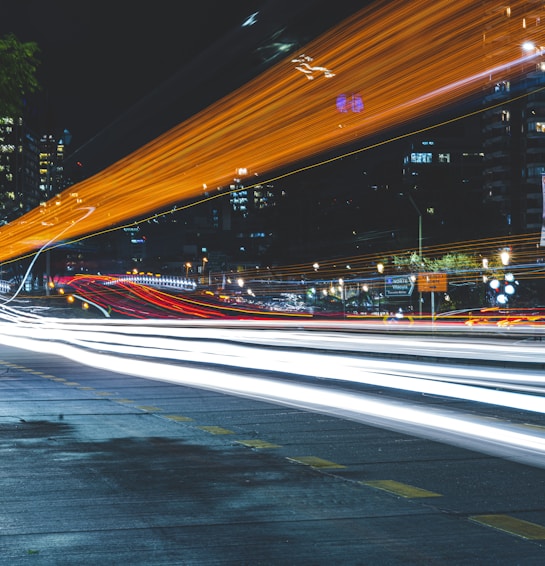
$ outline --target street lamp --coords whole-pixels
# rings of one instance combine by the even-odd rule
[[[186,280],[188,277],[189,270],[192,266],[192,264],[190,262],[186,262],[185,265],[185,272]]]
[[[419,261],[421,265],[422,263],[422,214],[419,208],[416,204],[410,193],[407,193],[408,198],[418,215],[418,245],[419,253],[418,251]],[[419,312],[421,318],[422,316],[422,291],[419,294]]]
[[[378,298],[378,313],[380,316],[381,310],[381,299],[382,293],[379,287]],[[377,265],[377,269],[378,273],[382,275],[384,272],[384,264],[380,261]]]
[[[338,281],[339,285],[339,291],[341,296],[341,300],[343,311],[343,318],[345,318],[346,314],[345,302],[344,281],[341,277]]]
[[[202,282],[204,285],[205,281],[205,266],[208,261],[208,259],[207,257],[203,257],[202,260],[202,267],[201,271],[202,277]]]

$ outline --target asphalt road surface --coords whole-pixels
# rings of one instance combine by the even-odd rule
[[[94,369],[60,357],[0,346],[0,428],[1,434],[0,563],[8,565],[322,565],[336,564],[361,565],[540,565],[545,563],[545,470],[355,422],[233,396]]]

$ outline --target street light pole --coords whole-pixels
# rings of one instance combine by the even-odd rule
[[[422,214],[419,208],[410,194],[411,193],[407,193],[408,198],[418,215],[418,247],[419,251],[418,255],[419,257],[419,262],[422,264],[423,257],[422,256]],[[422,291],[419,294],[419,312],[421,318],[422,316]]]
[[[201,268],[202,281],[203,285],[204,285],[206,281],[205,276],[205,268],[208,261],[208,259],[207,257],[203,257],[202,260],[202,270]]]

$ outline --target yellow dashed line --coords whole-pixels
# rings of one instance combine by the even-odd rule
[[[534,540],[541,540],[545,539],[545,527],[541,525],[522,520],[506,515],[497,514],[499,515],[478,515],[469,517],[470,520],[522,538]]]
[[[115,396],[116,394],[116,393],[100,391],[96,391],[96,394],[102,396]]]
[[[345,468],[346,466],[342,465],[326,460],[316,457],[310,456],[305,456],[307,457],[289,458],[287,459],[289,460],[310,466],[314,468],[325,469],[336,469]]]
[[[237,442],[245,446],[263,449],[280,448],[281,446],[279,445],[260,440],[239,440]]]
[[[53,377],[52,380],[58,382],[65,382],[66,380],[67,379],[57,377]]]
[[[375,480],[371,481],[363,481],[359,483],[382,490],[391,493],[407,498],[441,497],[441,494],[433,492],[406,484],[401,483],[393,480]]]
[[[77,382],[66,382],[63,384],[70,386],[74,386],[81,385]]]
[[[178,415],[165,415],[166,418],[173,421],[180,422],[184,422],[193,421],[193,419],[189,417]]]
[[[135,401],[128,399],[118,399],[115,401],[122,403],[132,403]]]
[[[93,389],[95,388],[86,386],[82,386],[77,388],[80,390],[87,390],[85,391],[95,390]]]
[[[159,412],[163,410],[163,409],[153,406],[138,406],[137,408],[145,411],[152,412]]]
[[[212,434],[219,435],[234,434],[234,432],[230,430],[221,427],[215,426],[199,426],[201,427],[196,427],[204,431],[208,432]]]

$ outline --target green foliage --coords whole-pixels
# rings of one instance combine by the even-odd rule
[[[405,257],[401,256],[394,256],[393,262],[396,267],[405,268],[412,271],[439,272],[446,271],[459,271],[476,270],[480,268],[483,261],[472,255],[461,253],[449,253],[439,258],[420,258],[416,252],[412,252],[409,256]]]
[[[0,117],[16,117],[21,114],[23,106],[23,98],[28,95],[37,91],[39,86],[36,76],[36,71],[39,64],[37,57],[39,50],[38,45],[33,42],[22,43],[12,33],[0,38]]]

